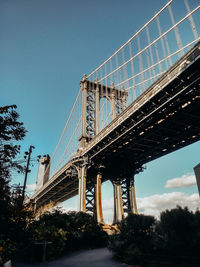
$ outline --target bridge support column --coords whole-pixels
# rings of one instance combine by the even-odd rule
[[[96,188],[95,192],[96,194],[96,218],[98,223],[103,223],[103,217],[102,206],[101,189],[101,181],[102,175],[99,171],[97,175],[96,186],[95,184]]]
[[[121,221],[124,217],[123,203],[122,198],[122,191],[121,184],[118,182],[114,182],[114,223],[117,223]]]
[[[87,169],[86,171],[86,166],[82,166],[79,172],[79,204],[78,211],[86,212],[86,175]]]
[[[134,179],[133,179],[130,184],[129,189],[130,205],[130,207],[131,213],[138,214],[138,212],[135,193]]]

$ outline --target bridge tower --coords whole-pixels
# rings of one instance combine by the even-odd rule
[[[86,74],[81,81],[82,97],[82,128],[81,137],[79,138],[80,144],[80,148],[84,149],[89,142],[100,132],[100,98],[106,98],[110,103],[112,120],[116,118],[126,107],[126,103],[128,94],[124,89],[120,90],[115,87],[113,82],[109,87],[99,83],[98,78],[93,82],[88,80]],[[79,188],[79,211],[88,212],[92,212],[99,223],[103,222],[102,204],[101,195],[101,183],[104,167],[102,164],[95,166],[96,171],[91,178],[87,176],[87,172],[90,165],[91,164],[95,165],[95,163],[87,162],[87,160],[83,160],[78,166]],[[114,191],[114,223],[123,220],[125,211],[128,213],[132,212],[137,213],[134,185],[134,178],[121,180],[116,178],[112,179]]]
[[[88,80],[86,74],[81,81],[82,97],[82,131],[81,136],[79,140],[81,144],[81,147],[85,147],[85,146],[93,137],[99,133],[100,129],[100,120],[99,122],[100,114],[100,98],[107,98],[111,105],[111,109],[112,119],[113,119],[123,111],[126,107],[126,102],[128,94],[124,89],[120,90],[116,89],[113,83],[109,87],[99,83],[97,78],[94,82]]]

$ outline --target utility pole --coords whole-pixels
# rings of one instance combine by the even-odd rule
[[[28,154],[27,165],[25,171],[25,175],[23,188],[22,195],[22,205],[23,205],[25,194],[25,190],[27,181],[27,177],[29,170],[30,159],[31,157],[32,149],[36,148],[35,147],[31,145],[29,148],[29,152],[25,152]]]

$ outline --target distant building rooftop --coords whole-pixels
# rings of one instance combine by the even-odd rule
[[[194,170],[196,178],[198,188],[199,194],[200,196],[200,163],[194,167]]]

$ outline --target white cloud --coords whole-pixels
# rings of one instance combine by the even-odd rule
[[[77,208],[70,206],[72,207],[68,206],[70,207],[64,206],[61,204],[59,204],[58,207],[60,207],[63,211],[64,212],[77,211]]]
[[[137,204],[139,212],[140,213],[147,215],[152,215],[158,218],[159,218],[160,212],[165,211],[163,210],[169,209],[169,210],[176,207],[178,205],[182,207],[183,207],[187,206],[189,209],[194,211],[198,208],[200,208],[200,202],[199,195],[195,193],[195,194],[188,195],[182,192],[173,192],[171,193],[157,194],[142,198],[137,198]],[[112,223],[114,211],[113,210],[113,198],[111,198],[102,201],[103,211],[104,221],[108,223]]]
[[[200,208],[200,202],[199,195],[195,193],[195,194],[188,195],[182,192],[173,192],[171,193],[157,194],[146,197],[141,198],[137,198],[137,204],[139,213],[141,213],[147,215],[152,215],[158,218],[159,218],[160,212],[165,211],[163,210],[169,209],[169,210],[176,207],[178,205],[182,207],[183,207],[187,206],[189,209],[194,211],[198,208]],[[103,213],[105,222],[110,223],[112,223],[113,219],[113,198],[109,198],[111,199],[104,200],[102,201],[103,209]]]
[[[159,217],[161,211],[174,208],[178,205],[183,207],[187,206],[189,209],[195,211],[199,206],[200,208],[200,202],[199,195],[197,194],[188,195],[182,192],[174,192],[170,193],[166,193],[158,195],[154,195],[142,198],[137,198],[137,201],[139,212],[148,215],[152,215],[158,217]]]
[[[35,190],[36,186],[36,184],[28,184],[26,187],[28,191],[32,191],[31,192]]]
[[[147,215],[152,215],[158,218],[159,218],[160,212],[165,211],[163,210],[169,209],[169,210],[176,207],[178,205],[182,207],[183,207],[187,206],[189,209],[194,211],[198,208],[200,208],[200,202],[199,195],[197,193],[189,195],[182,192],[173,192],[171,193],[157,194],[146,197],[141,198],[137,198],[137,204],[139,212],[140,213]],[[113,200],[114,202],[113,197],[111,198],[102,200],[103,212],[103,217],[105,222],[111,224],[113,221],[114,209]],[[73,210],[77,211],[77,200],[76,202],[68,204],[60,205],[62,206],[64,211],[71,211]]]
[[[113,197],[108,199],[103,199],[102,202],[103,212],[103,216],[105,223],[110,224],[114,223],[113,222],[114,210],[114,199]]]
[[[78,209],[78,205],[76,204],[78,204],[76,200],[73,201],[72,200],[69,204],[68,201],[62,202],[64,203],[60,203],[59,202],[58,207],[61,207],[64,212],[75,211],[79,210]]]
[[[102,201],[103,213],[103,217],[105,222],[108,223],[112,224],[113,220],[114,210],[114,202],[113,198],[109,198],[111,199],[103,199]],[[58,206],[61,207],[64,212],[75,211],[77,211],[77,201],[74,201],[72,205],[72,203],[68,204],[67,202],[59,204]]]
[[[172,188],[189,187],[195,185],[196,185],[196,179],[194,175],[192,174],[186,174],[182,176],[181,177],[168,180],[165,185],[165,188]]]

